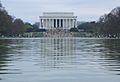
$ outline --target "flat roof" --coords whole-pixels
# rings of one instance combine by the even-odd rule
[[[74,13],[72,12],[45,12],[44,11],[43,16],[74,16]]]

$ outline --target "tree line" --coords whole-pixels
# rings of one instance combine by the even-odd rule
[[[28,32],[35,32],[46,31],[44,29],[40,30],[39,27],[39,22],[37,22],[33,24],[26,22],[22,22],[24,21],[19,18],[15,18],[12,16],[8,14],[8,13],[2,5],[0,2],[0,36],[6,36],[10,37],[15,36],[20,36],[25,33]]]
[[[81,29],[85,31],[83,32],[87,32],[92,34],[96,36],[111,37],[120,37],[120,7],[118,7],[114,9],[108,14],[106,14],[100,17],[98,21],[86,22],[83,23],[79,25],[77,29],[73,28],[69,30],[72,32],[72,31],[74,32],[78,32],[78,29],[82,30]],[[9,36],[7,37],[16,36],[20,36],[25,33],[28,32],[46,32],[46,30],[44,29],[39,29],[39,22],[34,23],[36,24],[30,24],[32,23],[25,22],[22,20],[18,18],[14,18],[14,17],[8,14],[8,13],[2,5],[0,2],[0,36]]]
[[[101,16],[97,22],[96,21],[88,22],[83,23],[78,26],[79,29],[84,29],[85,32],[88,32],[93,34],[97,36],[110,37],[120,37],[120,7],[118,7],[114,9],[108,14],[104,14],[106,15]]]

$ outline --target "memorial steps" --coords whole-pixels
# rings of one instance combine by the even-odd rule
[[[68,30],[60,29],[51,29],[47,31],[44,35],[46,37],[73,37],[72,32],[71,34]]]

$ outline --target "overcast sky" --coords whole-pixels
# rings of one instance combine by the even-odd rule
[[[43,12],[74,12],[77,17],[78,15],[78,20],[81,21],[89,21],[98,20],[98,18],[102,15],[106,13],[108,13],[114,8],[118,6],[120,6],[120,0],[1,0],[3,5],[6,9],[10,15],[17,17],[15,18],[20,18],[26,22],[32,22],[30,23],[38,22],[39,20],[39,16],[42,15]]]

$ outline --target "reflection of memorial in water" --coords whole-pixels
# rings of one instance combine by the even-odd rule
[[[76,82],[82,79],[83,79],[83,82],[85,82],[89,80],[88,78],[90,78],[91,82],[95,82],[99,80],[105,82],[114,82],[113,79],[116,82],[119,82],[120,76],[120,40],[116,40],[96,39],[89,39],[83,38],[85,39],[79,38],[58,37],[54,38],[44,38],[16,39],[0,40],[0,51],[1,49],[0,56],[0,81],[7,82],[18,82],[16,81],[23,82],[21,81],[29,82],[33,82],[37,80],[39,82],[65,82],[63,81],[72,82]],[[22,77],[26,77],[25,79]]]
[[[44,67],[57,68],[66,68],[65,64],[66,65],[67,63],[67,65],[71,64],[73,59],[74,59],[75,55],[75,50],[74,52],[75,48],[75,39],[69,38],[45,38],[47,39],[42,39],[41,42],[41,54],[44,60],[42,62],[44,66]]]

